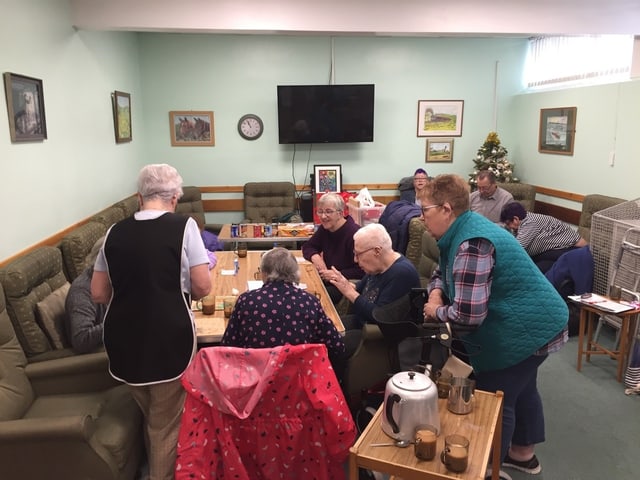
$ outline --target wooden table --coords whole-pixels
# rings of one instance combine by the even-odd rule
[[[217,251],[216,255],[218,259],[217,266],[210,272],[212,284],[211,296],[221,297],[231,295],[234,288],[241,294],[249,288],[247,282],[255,280],[254,274],[258,272],[262,251],[248,251],[247,257],[239,259],[239,271],[237,275],[222,275],[222,270],[234,270],[234,259],[238,257],[233,251]],[[317,271],[310,262],[305,261],[300,264],[300,281],[307,286],[306,290],[311,293],[319,294],[322,306],[326,314],[333,322],[340,333],[344,333],[344,327]],[[226,323],[222,309],[216,310],[214,315],[205,315],[200,311],[194,311],[198,343],[216,343],[220,341],[226,327]],[[301,251],[291,251],[297,257],[302,258]]]
[[[457,415],[448,411],[446,405],[447,399],[438,399],[441,430],[437,440],[436,457],[430,461],[418,460],[415,456],[413,447],[399,448],[394,446],[384,447],[371,447],[371,443],[382,443],[392,441],[381,429],[381,418],[384,404],[379,409],[355,444],[350,450],[349,465],[349,480],[357,480],[359,467],[393,475],[404,480],[459,479],[484,479],[490,455],[493,448],[492,463],[492,480],[499,480],[503,396],[503,392],[492,393],[476,390],[474,396],[473,412],[465,415]],[[454,433],[462,434],[470,439],[469,456],[469,465],[466,471],[458,474],[448,471],[439,458],[443,449],[445,436]]]
[[[633,309],[622,312],[616,313],[609,312],[598,308],[596,304],[590,305],[575,301],[580,307],[579,337],[578,346],[577,371],[581,371],[582,363],[582,357],[586,356],[586,361],[590,361],[591,355],[607,355],[616,360],[617,360],[617,373],[616,377],[618,382],[622,381],[624,370],[628,361],[629,351],[635,330],[638,314],[640,314],[640,309]],[[615,316],[621,319],[620,336],[620,340],[618,350],[612,350],[598,343],[593,340],[594,326],[597,322],[599,317],[604,314]],[[586,349],[585,346],[585,332],[586,334]]]
[[[269,248],[273,247],[275,243],[281,244],[286,243],[294,243],[298,245],[310,239],[312,235],[307,235],[302,232],[296,236],[280,236],[280,235],[268,237],[254,237],[252,232],[249,232],[247,237],[231,237],[231,224],[224,224],[221,229],[218,235],[218,239],[224,242],[230,242],[235,243],[240,242],[244,242],[248,244],[256,244],[265,248]],[[247,224],[247,228],[250,229],[256,224]],[[312,225],[307,223],[304,225]]]

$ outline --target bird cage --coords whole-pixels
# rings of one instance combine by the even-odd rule
[[[616,284],[627,290],[638,292],[637,280],[633,274],[624,272],[637,270],[638,265],[629,265],[630,269],[624,268],[627,262],[637,262],[632,255],[629,259],[623,254],[623,242],[640,245],[640,227],[640,198],[635,200],[627,201],[600,211],[593,214],[590,237],[590,243],[594,261],[594,282],[593,289],[595,293],[606,295],[613,280],[614,273],[616,273]]]

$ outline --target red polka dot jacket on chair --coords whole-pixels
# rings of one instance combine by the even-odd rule
[[[234,479],[247,480],[296,479],[338,480],[345,478],[343,464],[356,435],[355,425],[328,358],[325,344],[305,344],[293,346],[289,345],[263,349],[246,349],[234,347],[215,347],[201,349],[181,380],[187,392],[179,437],[175,479]]]

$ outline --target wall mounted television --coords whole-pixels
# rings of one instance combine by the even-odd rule
[[[299,85],[285,86],[281,85],[277,87],[279,144],[319,143],[372,142],[374,122],[374,84],[342,84],[340,85]]]

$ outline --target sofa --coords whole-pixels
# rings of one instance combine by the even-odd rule
[[[0,287],[0,467],[2,478],[28,480],[56,480],[79,479],[108,480],[131,480],[135,477],[143,452],[142,415],[126,386],[116,384],[109,374],[106,355],[99,353],[41,361],[36,363],[28,362],[10,319],[2,287]]]

